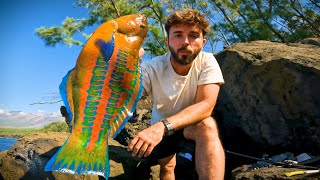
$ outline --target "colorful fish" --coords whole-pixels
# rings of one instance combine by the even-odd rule
[[[134,14],[121,17],[107,22],[98,27],[85,44],[77,60],[76,66],[64,77],[60,86],[60,94],[69,114],[72,127],[72,132],[64,144],[50,160],[45,167],[45,171],[54,171],[77,174],[100,175],[109,178],[110,166],[108,152],[108,136],[115,137],[120,131],[131,116],[140,97],[142,90],[141,76],[138,53],[141,46],[147,33],[147,20],[145,16],[140,14]]]

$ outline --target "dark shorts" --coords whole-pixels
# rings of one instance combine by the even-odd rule
[[[179,130],[170,136],[166,137],[165,136],[162,140],[153,150],[149,157],[151,158],[160,159],[167,157],[176,153],[182,152],[187,153],[194,155],[195,143],[193,140],[189,140],[184,137],[183,134],[183,130]]]

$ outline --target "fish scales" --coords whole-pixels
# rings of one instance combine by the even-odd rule
[[[62,99],[65,104],[71,120],[72,132],[64,144],[46,165],[45,170],[76,174],[100,175],[109,178],[110,167],[108,153],[108,136],[114,137],[118,134],[132,114],[140,97],[142,89],[138,52],[147,33],[147,21],[145,16],[137,14],[122,17],[105,23],[96,29],[83,48],[78,58],[75,68],[68,72],[61,82],[60,89]]]

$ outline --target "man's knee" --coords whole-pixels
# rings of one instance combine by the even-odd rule
[[[172,172],[174,171],[176,164],[176,158],[175,154],[173,155],[172,155],[168,157],[161,159],[158,160],[159,163],[161,168],[160,171],[161,169],[161,173]]]
[[[205,119],[196,124],[185,128],[184,131],[184,136],[188,139],[196,140],[197,137],[203,137],[214,138],[219,137],[218,127],[217,126],[216,122],[213,117],[209,117]]]

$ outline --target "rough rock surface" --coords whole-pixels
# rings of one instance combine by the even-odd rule
[[[265,41],[258,41],[247,43],[236,43],[219,53],[216,57],[222,70],[226,83],[222,86],[217,104],[214,113],[218,122],[225,149],[261,157],[263,153],[274,153],[293,152],[300,153],[305,152],[319,154],[320,150],[320,98],[319,94],[320,90],[320,49],[319,45],[314,45],[317,39],[312,39],[313,44],[303,44],[299,43],[289,44],[284,44]],[[227,155],[227,162],[237,162],[237,157]]]
[[[60,179],[62,180],[67,179],[81,179],[96,180],[100,178],[98,176],[72,175],[54,172],[45,172],[44,167],[48,161],[66,140],[68,133],[38,133],[40,134],[30,135],[20,138],[14,146],[8,151],[1,152],[0,159],[0,179],[10,180],[13,179]],[[137,158],[132,157],[125,147],[120,144],[116,141],[109,139],[109,149],[111,172],[110,179],[131,179],[135,177],[139,179],[149,179],[151,171],[146,170],[143,165],[144,161]]]
[[[222,119],[224,126],[224,133],[237,138],[237,131],[232,131],[234,128],[248,136],[260,147],[264,149],[279,147],[291,150],[313,150],[320,153],[320,98],[319,94],[320,90],[320,47],[315,45],[295,44],[288,45],[264,41],[257,41],[249,43],[238,43],[233,45],[216,56],[222,69],[226,83],[222,87],[221,94],[219,99],[217,108],[221,114]]]
[[[318,180],[320,176],[319,173],[315,174],[302,174],[288,177],[284,174],[287,173],[304,170],[303,169],[291,168],[273,167],[269,167],[261,168],[256,170],[248,171],[244,171],[244,169],[248,166],[242,166],[233,170],[233,175],[232,179],[237,180],[258,180],[256,179],[263,180],[287,180],[291,179],[310,180]]]
[[[105,179],[103,177],[83,175],[74,175],[55,172],[45,172],[44,167],[49,160],[66,140],[68,133],[61,133],[51,132],[49,133],[41,133],[25,136],[17,140],[17,143],[9,150],[0,153],[0,179],[8,180],[23,179],[53,179],[60,180],[71,179],[78,180],[82,179],[89,180]],[[124,180],[133,179],[146,180],[150,179],[155,180],[159,180],[160,166],[153,160],[143,158],[141,159],[131,156],[131,152],[128,152],[126,147],[120,144],[116,141],[110,138],[109,139],[110,176],[109,179],[115,179]],[[193,163],[179,156],[179,162],[176,171],[178,180],[193,179],[194,169]],[[127,128],[134,132],[137,131],[134,126],[141,126],[139,125],[132,125],[129,122]],[[189,170],[186,173],[185,170]]]

